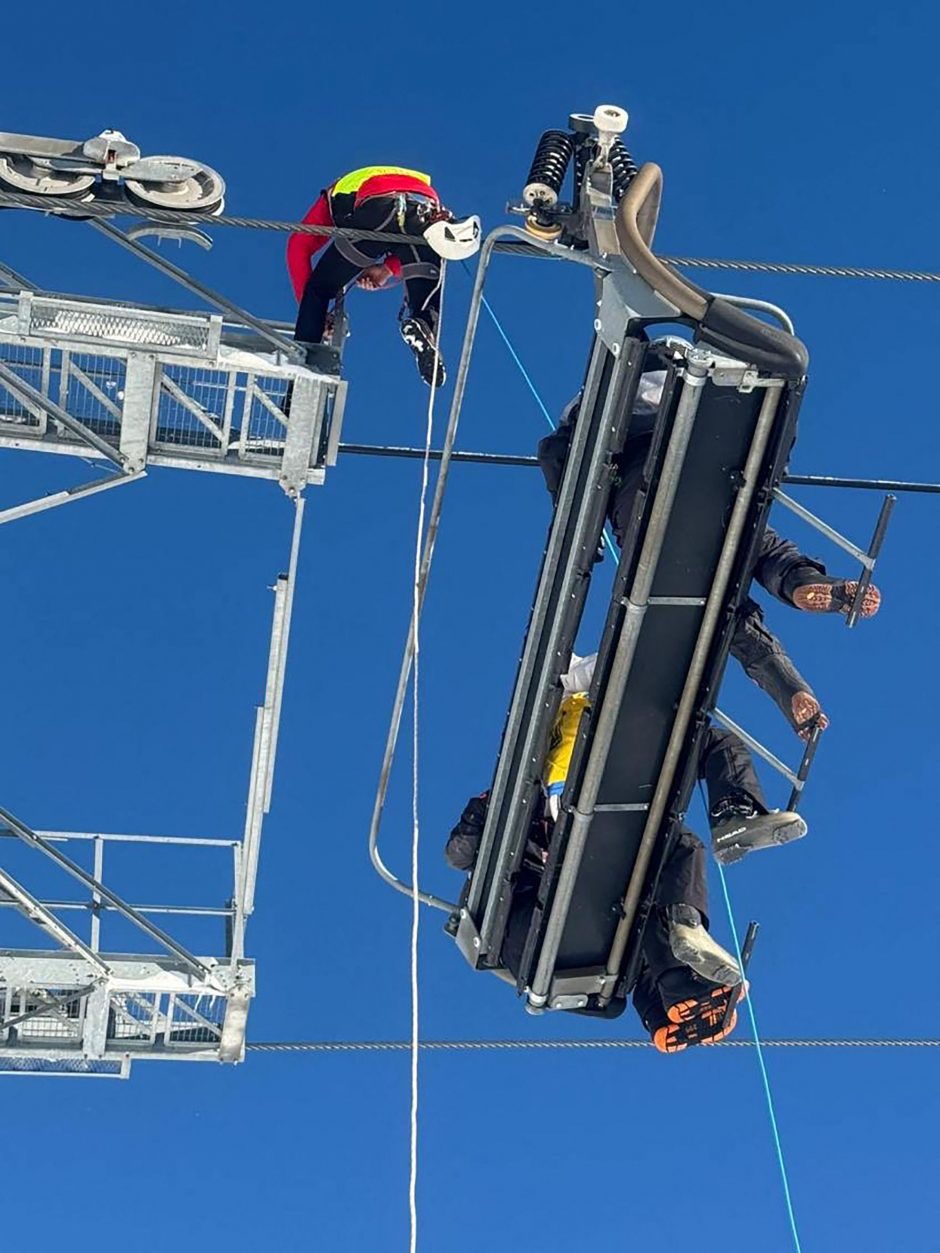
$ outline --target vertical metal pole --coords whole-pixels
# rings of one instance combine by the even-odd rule
[[[753,920],[749,923],[746,933],[744,942],[741,949],[741,965],[742,985],[750,962],[759,929],[759,924]],[[729,999],[722,1024],[725,1031],[730,1029],[738,998],[732,995]]]
[[[90,946],[95,953],[100,952],[100,935],[102,898],[96,886],[92,891],[92,904]],[[104,842],[99,834],[94,840],[94,867],[93,871],[94,879],[99,882],[103,881]]]
[[[288,574],[279,577],[275,589],[275,602],[269,651],[264,702],[257,710],[245,830],[242,846],[241,872],[239,880],[233,940],[233,956],[237,958],[243,955],[245,921],[253,910],[263,819],[270,805],[292,611],[305,502],[300,496],[295,499],[295,514]]]
[[[807,741],[803,756],[794,781],[787,805],[788,810],[795,812],[802,799],[802,792],[816,754],[822,731],[817,720],[813,727]]]
[[[303,496],[297,496],[295,503],[295,516],[285,593],[284,616],[274,688],[271,737],[269,754],[270,762],[264,801],[264,813],[269,813],[271,804],[274,769],[276,759],[284,684],[298,563],[305,502]]]
[[[881,550],[890,518],[897,500],[896,496],[889,494],[884,499],[867,554],[871,561],[866,566],[860,579],[846,625],[850,629],[856,624],[866,593],[871,582],[874,566]]]

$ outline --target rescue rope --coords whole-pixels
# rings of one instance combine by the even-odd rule
[[[802,1253],[802,1250],[790,1188],[789,1180],[769,1077],[764,1058],[758,1027],[753,997],[748,993],[746,1004],[752,1028],[753,1043],[758,1061],[783,1189],[791,1233],[797,1253]],[[723,866],[718,862],[718,871],[739,969],[743,970],[744,966],[735,918]]]
[[[520,1039],[478,1040],[423,1040],[418,1044],[421,1051],[448,1052],[483,1051],[487,1052],[581,1050],[590,1051],[637,1049],[655,1052],[655,1047],[650,1041],[635,1039],[561,1039],[533,1040]],[[246,1044],[247,1052],[278,1053],[402,1052],[411,1050],[411,1042],[404,1040],[365,1041],[342,1040],[338,1041],[254,1042]],[[879,1049],[925,1049],[940,1048],[940,1039],[869,1038],[851,1039],[827,1038],[771,1038],[761,1040],[761,1048],[822,1049],[868,1048]],[[755,1047],[753,1039],[719,1041],[708,1048],[747,1049]]]
[[[481,296],[482,304],[536,402],[552,432],[556,431],[557,427],[545,403],[508,335],[486,296]],[[619,554],[617,550],[608,525],[604,526],[603,541],[609,555],[616,565],[619,561]],[[469,274],[469,266],[464,262],[464,269]],[[533,459],[537,465],[537,459]]]
[[[748,998],[747,1005],[753,1032],[753,1043],[756,1050],[784,1193],[785,1202],[796,1253],[802,1253],[789,1184],[789,1180],[776,1115],[769,1077],[763,1055],[752,998]],[[492,309],[484,297],[483,304],[549,424],[554,431],[555,425],[542,399],[509,338]],[[743,968],[743,964],[734,917],[723,869],[719,863],[719,873],[739,966]],[[605,525],[604,540],[616,564],[619,557]]]
[[[225,214],[214,216],[143,208],[123,203],[119,205],[84,203],[57,197],[34,196],[1,190],[0,207],[33,209],[78,219],[128,216],[166,225],[195,228],[215,225],[283,233],[317,234],[358,240],[426,246],[425,238],[391,233],[314,225]],[[861,267],[664,255],[659,259],[677,267],[793,275],[882,280],[887,281],[940,283],[940,272],[874,267]],[[522,242],[502,241],[495,246],[496,251],[551,259],[549,255]]]
[[[410,948],[411,1010],[411,1036],[410,1043],[411,1065],[410,1152],[409,1200],[410,1226],[410,1253],[417,1253],[418,1214],[417,1209],[419,1073],[420,1022],[419,1015],[419,947],[421,896],[418,886],[419,876],[420,823],[419,816],[419,693],[420,615],[422,599],[421,572],[430,463],[433,440],[434,409],[438,388],[431,384],[427,410],[426,433],[416,534],[412,592],[413,728],[411,889],[412,918]],[[446,261],[442,260],[440,266],[440,292],[431,379],[436,382],[440,356],[440,339],[442,334]]]

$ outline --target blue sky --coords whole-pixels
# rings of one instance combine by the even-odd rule
[[[569,8],[400,10],[164,3],[157,12],[57,2],[42,20],[24,5],[7,14],[4,129],[79,138],[116,126],[148,151],[198,156],[225,174],[230,211],[285,220],[300,217],[323,183],[360,164],[394,162],[430,170],[446,201],[495,225],[522,185],[539,131],[607,101],[631,111],[628,146],[667,174],[658,246],[671,253],[936,269],[935,16],[930,7],[828,6],[674,5],[662,17],[635,6],[573,20]],[[144,483],[4,528],[0,550],[7,642],[3,803],[38,827],[227,836],[241,831],[255,702],[261,697],[273,575],[285,564],[291,512],[274,484],[154,471]],[[387,1251],[407,1248],[407,1056],[262,1056],[234,1068],[140,1064],[129,1084],[6,1079],[5,1238],[17,1248],[41,1225],[83,1251],[123,1235],[254,1250]],[[879,573],[885,610],[855,633],[772,606],[769,618],[817,689],[831,718],[805,807],[811,837],[728,874],[738,916],[762,920],[752,988],[767,1037],[938,1036],[930,970],[935,943],[937,676],[930,654],[939,602],[930,564],[940,513],[936,498],[901,499]],[[708,1253],[792,1248],[754,1055],[734,1049],[663,1058],[649,1051],[425,1055],[422,1060],[420,1247],[429,1251],[694,1247]],[[406,625],[419,468],[413,463],[346,458],[309,497],[278,770],[249,942],[260,984],[248,1031],[252,1040],[403,1038],[408,1030],[408,904],[376,880],[366,858],[366,829]],[[547,498],[531,470],[455,467],[424,622],[421,876],[434,892],[457,892],[439,849],[467,796],[488,784],[548,519]],[[772,1051],[768,1059],[804,1250],[935,1250],[937,1066],[930,1051]],[[929,381],[938,326],[934,286],[700,273],[698,280],[785,304],[812,354],[794,471],[939,479],[940,448]],[[499,260],[489,294],[551,410],[577,387],[589,338],[591,290],[580,272]],[[11,213],[0,215],[0,257],[46,288],[188,307],[186,295],[82,226]],[[426,394],[395,331],[396,295],[354,299],[346,438],[415,444],[423,435]],[[421,921],[422,1031],[428,1038],[591,1036],[597,1024],[526,1017],[505,986],[468,970],[431,913]],[[482,325],[461,429],[462,447],[528,452],[545,423],[491,327]],[[281,236],[218,230],[213,253],[184,252],[179,262],[260,315],[293,317]],[[0,505],[87,479],[85,464],[5,451],[0,461]],[[732,673],[721,703],[793,760],[798,747],[765,699]],[[863,540],[878,510],[875,495],[802,489],[799,498]],[[211,888],[213,869],[199,862],[185,883],[128,856],[117,879],[190,901]],[[385,819],[387,858],[403,872],[409,857],[410,770],[402,754]],[[452,268],[445,308],[445,344],[455,362],[470,284]],[[635,1034],[631,1016],[606,1029]]]

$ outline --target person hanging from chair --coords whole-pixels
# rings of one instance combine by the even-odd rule
[[[401,336],[414,353],[421,378],[430,386],[441,387],[447,377],[437,341],[441,285],[441,260],[459,260],[471,256],[479,249],[480,221],[474,216],[459,222],[442,204],[427,174],[398,166],[373,166],[352,171],[325,188],[302,220],[305,225],[346,228],[402,236],[402,242],[347,238],[343,236],[294,232],[287,242],[287,268],[299,306],[295,330],[295,341],[311,347],[324,341],[331,306],[353,282],[364,290],[377,291],[400,279],[405,285],[405,302],[400,315]],[[411,242],[421,236],[427,243]]]
[[[701,840],[682,825],[659,877],[654,909],[644,933],[641,966],[633,997],[635,1009],[659,1052],[672,1053],[725,1038],[737,1023],[733,1006],[743,995],[742,975],[736,959],[711,937],[705,850]],[[727,865],[755,850],[790,842],[806,835],[806,824],[798,814],[768,810],[751,756],[742,740],[731,732],[709,725],[700,752],[697,772],[706,785],[713,848],[717,858]],[[581,716],[587,704],[596,657],[574,657],[562,683],[565,693],[554,723],[550,745],[542,771],[542,787],[529,824],[523,864],[515,880],[510,915],[499,960],[513,975],[518,973],[535,907],[555,821],[559,812]],[[470,872],[475,865],[486,820],[489,794],[471,797],[446,843],[445,856],[451,868]],[[615,1016],[625,1009],[625,997],[615,997],[603,1016]]]
[[[829,723],[813,690],[788,657],[776,636],[766,627],[762,609],[754,599],[747,596],[737,612],[730,651],[748,676],[772,698],[795,731],[805,739],[815,724],[824,730]],[[858,582],[829,575],[824,565],[768,526],[765,530],[751,577],[775,598],[790,606],[809,613],[847,613],[854,600]],[[622,547],[638,494],[644,484],[644,471],[667,372],[657,368],[641,374],[626,444],[615,465],[616,474],[608,505],[608,516],[618,547]],[[539,441],[538,461],[553,503],[557,498],[580,405],[580,392],[564,410],[556,430]],[[879,589],[870,584],[862,600],[860,618],[871,618],[878,610],[881,599]]]

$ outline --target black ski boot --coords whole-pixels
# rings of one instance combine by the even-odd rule
[[[747,796],[731,796],[720,801],[709,813],[714,855],[719,862],[726,865],[738,861],[753,850],[785,844],[804,837],[807,832],[807,824],[797,813],[788,811],[763,811]]]
[[[414,353],[420,375],[427,385],[439,388],[444,385],[446,378],[444,363],[437,349],[434,333],[430,326],[421,318],[411,316],[401,321],[401,336]]]

